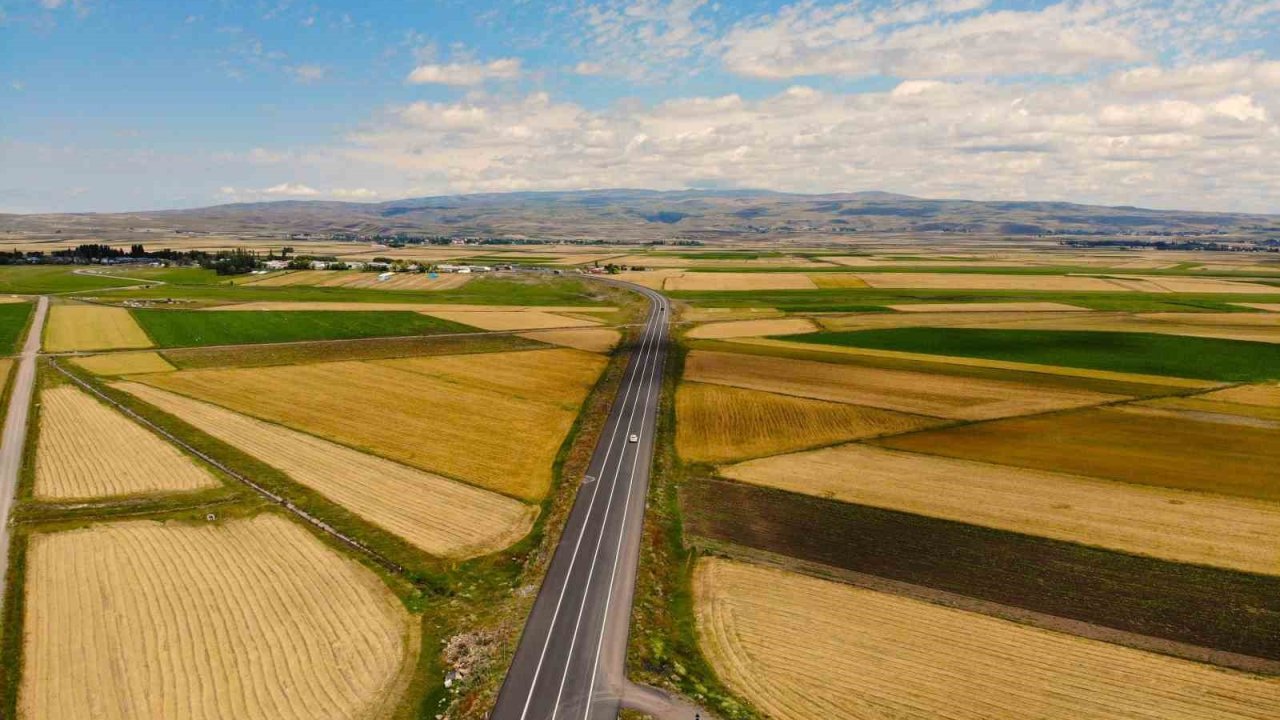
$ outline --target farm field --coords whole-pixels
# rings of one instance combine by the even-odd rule
[[[677,394],[677,448],[681,456],[690,461],[722,462],[773,454],[849,440],[912,430],[936,424],[936,420],[891,411],[713,384],[683,383]]]
[[[684,482],[679,492],[687,543],[737,555],[740,549],[790,562],[816,563],[833,573],[905,583],[923,596],[951,596],[989,613],[1033,620],[1057,630],[1129,644],[1132,640],[1114,631],[1146,636],[1144,646],[1179,652],[1169,641],[1280,661],[1280,577],[1181,563],[1041,537],[729,481],[700,479]],[[1204,651],[1188,655],[1212,663],[1212,653]]]
[[[517,498],[536,501],[544,495],[550,483],[552,462],[586,395],[607,361],[599,355],[566,348],[362,362],[333,362],[257,368],[193,370],[139,377],[140,381],[376,454],[420,469],[458,479]]]
[[[72,266],[53,266],[33,267],[8,266],[0,268],[0,294],[38,294],[116,288],[136,284],[132,281],[75,273],[76,268]]]
[[[491,331],[524,330],[576,327],[591,327],[598,324],[597,321],[545,312],[529,311],[498,311],[433,311],[426,314],[445,321]]]
[[[1280,505],[1270,502],[1119,483],[1064,474],[880,449],[858,443],[753,460],[720,469],[723,475],[736,480],[831,499],[1075,542],[1187,563],[1194,563],[1268,574],[1280,574]]]
[[[1012,321],[989,320],[981,316],[975,316],[975,321],[956,326],[970,328],[1008,330],[1069,331],[1095,331],[1117,333],[1146,333],[1273,343],[1280,343],[1280,316],[1257,313],[1155,313],[1133,314],[1094,313],[1089,315],[1034,317]]]
[[[900,312],[929,313],[980,313],[1003,312],[1067,312],[1080,311],[1086,309],[1062,303],[1048,302],[1002,302],[998,303],[926,303],[893,305],[887,306],[891,309]]]
[[[769,273],[687,273],[680,275],[673,275],[665,279],[662,289],[670,291],[734,291],[738,292],[764,290],[800,290],[813,289],[817,287],[807,274],[795,273],[767,272]]]
[[[180,369],[241,368],[346,361],[457,354],[471,354],[548,348],[546,344],[513,335],[490,335],[479,333],[353,339],[338,343],[326,342],[220,346],[165,349],[163,357]]]
[[[8,301],[8,298],[0,300],[0,355],[16,351],[31,318],[34,306],[30,303],[23,300]]]
[[[922,415],[955,419],[982,419],[1084,406],[1116,400],[1121,397],[1094,392],[1035,386],[1014,382],[979,378],[940,376],[928,373],[819,362],[780,357],[696,350],[688,354],[685,370],[686,380],[855,404]]]
[[[924,432],[876,441],[879,445],[895,449],[1043,470],[1055,471],[1136,484],[1206,492],[1272,501],[1280,500],[1280,428],[1254,427],[1177,416],[1139,407],[1117,407],[1024,418],[1016,418]]]
[[[363,338],[382,336],[402,336],[470,332],[471,328],[456,323],[411,312],[344,312],[298,311],[243,313],[212,312],[196,310],[133,310],[134,317],[160,347],[180,347]]]
[[[217,486],[218,482],[208,471],[164,440],[75,386],[60,385],[44,388],[40,394],[39,432],[35,465],[34,497],[44,500],[90,499],[114,496],[192,491]]]
[[[140,348],[151,347],[154,343],[128,310],[121,308],[74,304],[50,306],[44,340],[44,351],[51,352]]]
[[[369,302],[277,301],[254,301],[214,306],[202,309],[208,312],[241,311],[286,311],[377,312],[398,311],[427,313],[442,311],[529,311],[558,313],[562,312],[573,313],[612,312],[618,308],[595,305],[542,306],[536,305],[477,305],[424,302]]]
[[[1006,330],[959,328],[898,328],[839,333],[820,333],[791,337],[791,341],[956,356],[975,357],[1026,363],[1047,364],[1150,375],[1163,375],[1229,382],[1266,380],[1280,376],[1280,345],[1232,340],[1185,337],[1156,334],[1063,330]]]
[[[476,556],[501,549],[528,533],[537,509],[510,498],[417,470],[302,433],[232,412],[219,407],[136,383],[120,383],[117,387],[286,473],[292,480],[312,489],[375,524],[399,536],[432,555],[455,558]]]
[[[1217,391],[1203,395],[1203,399],[1248,405],[1276,408],[1280,408],[1280,383],[1269,383],[1265,384],[1238,386]]]
[[[176,369],[158,353],[153,351],[139,351],[137,352],[121,352],[98,355],[75,357],[70,362],[92,373],[99,375],[123,375],[172,371]]]
[[[621,331],[609,328],[588,328],[541,330],[519,334],[522,338],[564,347],[572,348],[589,352],[605,353],[611,352],[621,339]]]
[[[277,516],[266,514],[250,519],[198,525],[136,521],[109,523],[75,530],[35,533],[28,549],[23,673],[19,699],[20,716],[29,720],[74,718],[229,717],[264,720],[375,717],[396,704],[413,666],[417,641],[407,611],[372,572],[332,551],[306,531]]]
[[[1050,291],[1078,292],[1083,291],[1114,292],[1133,289],[1103,278],[1044,275],[987,274],[951,272],[941,273],[896,272],[892,273],[856,273],[857,277],[873,289],[993,290]]]
[[[1257,427],[1280,427],[1269,422],[1280,423],[1280,406],[1271,406],[1230,402],[1201,396],[1164,398],[1141,402],[1136,404],[1143,407],[1173,410],[1186,411],[1191,419],[1198,418],[1225,423],[1236,422],[1243,425],[1251,425]],[[1249,417],[1264,422],[1250,422]]]
[[[778,318],[780,319],[744,320],[711,323],[698,326],[690,330],[685,336],[691,339],[718,339],[740,337],[774,336],[812,333],[820,329],[808,318]]]
[[[699,561],[693,577],[698,636],[709,660],[730,685],[778,720],[816,720],[820,718],[1027,718],[1162,718],[1258,720],[1280,714],[1280,680],[1212,669],[1200,664],[1016,624],[1012,622],[783,571],[708,557]]]

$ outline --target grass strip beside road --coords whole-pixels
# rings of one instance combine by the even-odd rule
[[[29,302],[19,302],[15,303],[0,303],[0,354],[7,354],[17,352],[18,344],[23,337],[32,316],[34,304]]]
[[[794,342],[990,359],[1151,375],[1170,376],[1229,382],[1255,382],[1280,377],[1280,344],[1144,333],[1050,330],[1005,330],[991,329],[910,327],[846,332],[823,332],[787,337]]]

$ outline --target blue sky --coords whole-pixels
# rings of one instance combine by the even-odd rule
[[[119,0],[0,0],[0,212],[105,211],[196,206],[243,200],[336,199],[368,201],[460,192],[607,187],[761,187],[807,193],[879,189],[934,197],[1027,198],[1280,213],[1280,0],[867,0],[849,3],[681,0],[522,2],[150,2]]]

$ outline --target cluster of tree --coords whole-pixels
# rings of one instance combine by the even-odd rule
[[[1280,240],[1272,239],[1257,242],[1231,243],[1192,240],[1170,241],[1152,241],[1117,239],[1095,240],[1072,240],[1061,240],[1060,245],[1081,248],[1116,247],[1177,251],[1214,251],[1237,252],[1280,252]]]

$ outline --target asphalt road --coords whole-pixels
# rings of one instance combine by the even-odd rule
[[[672,701],[659,691],[629,684],[625,675],[625,655],[654,440],[654,433],[667,344],[669,302],[656,292],[637,288],[651,300],[649,315],[581,487],[491,715],[492,720],[613,720],[623,703],[667,720],[694,719],[694,708]]]
[[[41,342],[41,336],[48,305],[48,298],[41,296],[38,301],[33,319],[20,356],[18,370],[14,376],[11,394],[0,443],[0,602],[3,601],[9,551],[9,515],[15,496],[27,430],[28,413],[34,389],[35,365]]]

